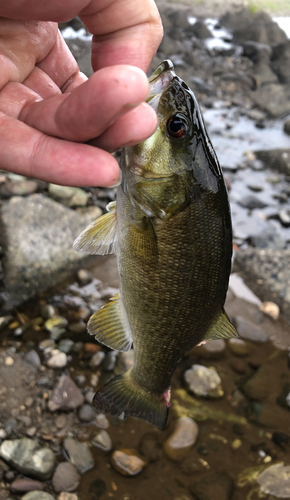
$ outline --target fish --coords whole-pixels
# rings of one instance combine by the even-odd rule
[[[206,129],[199,105],[191,89],[175,72],[171,61],[165,59],[150,77],[150,95],[147,101],[158,114],[158,127],[151,137],[139,144],[122,149],[120,165],[123,179],[117,190],[116,201],[109,204],[107,213],[99,218],[81,233],[74,243],[75,250],[102,255],[116,253],[120,285],[120,292],[90,318],[87,331],[99,342],[116,351],[127,351],[134,346],[134,364],[130,370],[112,379],[96,392],[92,403],[98,411],[125,419],[130,415],[150,422],[162,430],[166,424],[170,405],[171,379],[177,365],[185,353],[197,345],[213,339],[226,339],[239,336],[224,310],[224,305],[231,268],[232,246],[232,226],[227,190],[219,163]]]

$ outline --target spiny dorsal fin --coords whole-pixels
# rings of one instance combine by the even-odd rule
[[[203,340],[208,340],[225,339],[238,337],[238,333],[235,328],[230,321],[226,313],[222,307],[222,309],[219,314],[214,319]]]
[[[125,311],[118,294],[116,294],[111,298],[109,303],[102,307],[100,310],[93,314],[88,323],[88,330],[91,335],[95,335],[96,340],[114,350],[123,351],[129,351],[132,345],[132,338],[128,322]]]
[[[116,202],[112,202],[107,205],[108,213],[97,219],[92,223],[83,231],[80,234],[75,241],[73,246],[74,250],[93,255],[93,254],[104,255],[116,252],[117,231]]]

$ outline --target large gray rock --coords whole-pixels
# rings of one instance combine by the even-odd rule
[[[290,149],[274,148],[276,149],[263,150],[259,150],[254,152],[257,158],[263,162],[267,168],[273,169],[290,176]]]
[[[94,460],[89,448],[87,444],[83,442],[80,442],[75,439],[71,438],[65,439],[63,444],[64,450],[70,461],[76,468],[81,474],[93,468],[94,466]]]
[[[75,409],[82,405],[84,401],[84,396],[80,390],[68,375],[62,375],[59,380],[51,395],[49,399],[48,405],[49,409],[53,412],[58,410],[67,411]]]
[[[290,324],[290,250],[258,249],[249,248],[244,250],[240,250],[236,255],[235,264],[240,271],[244,279],[255,293],[264,301],[270,300],[274,302],[280,307],[281,313]]]
[[[24,437],[24,438],[13,440],[5,440],[0,447],[0,456],[18,471],[25,475],[39,479],[46,480],[51,477],[55,463],[55,457],[53,452],[48,448],[41,447],[37,441]]]
[[[8,244],[4,260],[4,283],[7,291],[1,296],[3,309],[8,310],[31,297],[36,293],[45,289],[62,280],[83,264],[88,257],[84,254],[75,252],[72,247],[74,240],[87,224],[87,220],[78,213],[40,194],[35,194],[26,198],[18,197],[13,197],[2,206],[3,220],[7,235]]]
[[[266,111],[271,117],[276,118],[285,114],[290,113],[290,85],[283,85],[275,83],[271,83],[260,88],[255,91],[249,93],[249,95],[253,102],[262,109]]]

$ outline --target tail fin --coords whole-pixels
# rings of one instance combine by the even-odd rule
[[[130,374],[131,369],[124,374],[118,376],[106,383],[95,395],[93,401],[93,405],[102,412],[114,416],[119,416],[124,412],[124,419],[131,415],[140,418],[153,424],[161,429],[165,427],[167,421],[168,411],[168,405],[165,400],[149,392],[133,380]]]

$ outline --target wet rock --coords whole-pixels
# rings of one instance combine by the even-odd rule
[[[90,361],[90,366],[92,369],[97,368],[101,364],[105,357],[105,353],[102,351],[98,351],[100,352],[96,352],[92,357]]]
[[[235,325],[239,334],[241,338],[245,340],[249,340],[255,342],[266,342],[268,341],[268,337],[266,333],[259,328],[258,326],[241,316],[237,316],[236,318],[235,316]]]
[[[111,460],[114,467],[120,473],[125,476],[135,476],[142,471],[146,464],[142,459],[135,455],[130,451],[130,455],[126,449],[126,451],[117,450],[113,452]]]
[[[38,185],[36,181],[32,180],[23,180],[21,181],[17,181],[9,182],[9,181],[5,183],[0,186],[0,195],[4,198],[8,198],[12,196],[26,196],[32,194],[36,192],[38,188]]]
[[[284,126],[284,130],[286,134],[290,135],[290,119],[289,119],[285,121]]]
[[[84,401],[84,397],[82,393],[69,376],[65,375],[62,375],[59,380],[51,395],[49,399],[48,406],[49,410],[53,412],[59,410],[67,411],[75,409],[82,405]]]
[[[64,339],[59,342],[58,347],[60,351],[66,353],[64,354],[68,354],[72,349],[74,345],[74,343],[72,340],[68,339]]]
[[[278,305],[272,302],[264,302],[260,307],[260,309],[265,315],[269,317],[275,321],[279,318],[280,311]]]
[[[22,492],[22,493],[31,491],[36,490],[40,491],[44,489],[45,488],[45,484],[41,482],[34,480],[26,478],[19,478],[14,481],[11,484],[9,488],[11,492]]]
[[[94,436],[93,440],[93,444],[97,447],[106,452],[111,451],[112,447],[112,442],[110,437],[107,431],[103,430],[101,430]]]
[[[238,339],[232,338],[234,339],[229,339],[228,344],[228,346],[230,350],[232,353],[233,354],[237,356],[245,356],[249,354],[249,351],[247,343],[243,340],[242,339]]]
[[[62,414],[58,416],[55,421],[55,425],[60,429],[66,426],[67,422],[67,419],[65,415],[63,414]]]
[[[79,410],[78,415],[79,419],[83,422],[90,422],[94,420],[96,416],[96,410],[91,406],[87,404],[86,404]]]
[[[200,481],[193,483],[189,484],[189,489],[196,499],[197,500],[212,500],[215,498],[221,500],[230,500],[233,492],[234,486],[234,482],[230,475],[226,472],[219,472],[204,477]]]
[[[61,492],[63,493],[59,493],[61,494],[59,495],[57,500],[78,500],[78,496],[75,494],[68,493],[66,492]]]
[[[89,196],[87,192],[80,188],[74,187],[62,186],[53,184],[49,184],[48,190],[50,195],[58,201],[60,201],[64,204],[70,207],[77,206],[81,207],[86,206]]]
[[[201,397],[218,398],[222,397],[224,393],[222,387],[220,378],[218,374],[214,368],[208,368],[204,366],[200,365],[193,365],[191,369],[187,370],[184,374],[184,379],[188,388],[188,390],[192,392],[196,395]]]
[[[31,350],[27,352],[24,357],[25,362],[27,363],[35,369],[37,370],[41,366],[41,362],[38,354],[35,350]]]
[[[82,443],[72,438],[65,439],[63,444],[64,450],[70,461],[77,469],[81,474],[93,468],[94,466],[94,460],[92,455],[86,443]]]
[[[188,417],[180,417],[176,422],[173,432],[168,439],[164,442],[163,446],[166,453],[172,460],[178,461],[185,457],[191,448],[195,444],[199,431],[198,426],[195,421]]]
[[[110,425],[109,421],[108,420],[104,414],[100,413],[98,414],[97,414],[95,422],[97,426],[98,427],[102,429],[108,429]]]
[[[216,340],[209,341],[205,344],[203,344],[200,346],[195,347],[193,351],[195,355],[205,359],[219,359],[224,353],[226,348],[226,344],[224,340],[223,339],[220,339]]]
[[[247,281],[256,292],[260,294],[264,301],[272,301],[279,306],[281,313],[288,322],[290,322],[290,250],[257,249],[249,248],[244,250],[240,250],[236,255],[235,264],[240,270]]]
[[[187,32],[189,32],[196,37],[200,39],[212,38],[212,35],[210,31],[206,25],[202,20],[198,20],[192,25],[191,25],[187,28]]]
[[[260,199],[253,195],[249,195],[242,198],[242,199],[238,201],[239,204],[245,208],[247,208],[251,210],[259,208],[264,208],[268,205],[267,204],[260,200]]]
[[[57,340],[66,330],[67,325],[68,327],[68,322],[66,318],[59,316],[55,316],[55,317],[48,319],[45,323],[45,329],[49,332],[52,339]]]
[[[285,210],[280,210],[278,214],[278,217],[282,225],[283,226],[287,228],[290,227],[290,214],[289,212]]]
[[[229,290],[237,297],[251,303],[256,305],[259,306],[261,305],[261,301],[253,292],[247,285],[243,280],[237,273],[234,273],[230,275],[229,286]]]
[[[285,242],[276,229],[271,227],[272,228],[267,228],[255,235],[251,235],[250,239],[250,243],[253,247],[260,248],[268,248],[281,249],[285,248]]]
[[[116,374],[124,373],[125,372],[132,368],[134,363],[134,350],[132,349],[126,352],[120,352],[117,358],[116,369],[115,367]]]
[[[239,359],[232,359],[229,364],[230,364],[230,366],[234,371],[238,373],[243,374],[247,371],[247,365],[243,360]]]
[[[284,85],[272,83],[264,86],[254,91],[249,93],[249,95],[253,102],[262,109],[266,111],[272,118],[277,118],[290,112],[290,89],[289,85]]]
[[[261,366],[247,382],[243,386],[243,391],[250,399],[258,401],[262,401],[267,398],[268,394],[271,389],[270,388],[268,374],[269,367]]]
[[[41,447],[37,441],[24,437],[24,438],[13,440],[7,440],[3,442],[0,448],[0,456],[18,471],[26,475],[39,479],[46,480],[50,478],[54,467],[55,461],[54,453],[50,449]]]
[[[5,292],[3,308],[7,310],[54,284],[63,280],[84,262],[88,261],[88,257],[74,251],[72,245],[74,240],[85,226],[83,217],[74,211],[40,194],[34,194],[25,198],[19,197],[11,197],[2,207],[3,220],[9,244],[3,260]]]
[[[51,356],[48,360],[47,362],[47,366],[50,368],[57,369],[65,367],[67,363],[67,355],[63,352],[61,352],[57,349],[56,349],[52,351]]]
[[[84,286],[90,283],[93,279],[93,274],[89,271],[85,269],[79,269],[77,273],[77,279],[80,286]]]
[[[286,466],[280,463],[281,464],[276,464],[269,467],[265,470],[258,476],[257,481],[260,486],[260,491],[264,494],[268,495],[272,495],[276,498],[290,498],[290,466]]]
[[[265,61],[270,61],[270,58],[272,54],[272,49],[268,44],[264,44],[252,41],[248,41],[244,43],[243,44],[243,54],[244,56],[249,58],[255,63],[256,63],[262,60]]]
[[[71,463],[65,462],[61,462],[57,466],[52,478],[52,483],[54,491],[58,493],[64,491],[70,492],[76,489],[80,481],[80,477],[75,467]]]
[[[261,61],[260,61],[252,67],[249,72],[249,74],[254,80],[257,88],[267,84],[276,83],[278,82],[278,78],[276,74],[272,71],[267,62]]]
[[[21,499],[22,500],[54,500],[54,497],[48,493],[44,492],[37,491],[33,491],[24,495]]]
[[[266,167],[271,169],[276,170],[282,173],[286,173],[286,175],[290,175],[290,149],[274,148],[276,149],[262,150],[258,150],[254,152],[256,157],[264,163]]]
[[[87,326],[85,322],[81,319],[78,322],[72,323],[69,325],[69,330],[74,333],[78,334],[82,334],[82,333],[86,332],[87,328]]]
[[[280,44],[275,47],[274,48],[272,56],[272,62],[271,66],[274,72],[278,75],[279,79],[282,83],[290,83],[290,43],[288,39],[285,44]]]

